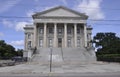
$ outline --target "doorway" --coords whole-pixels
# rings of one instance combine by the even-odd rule
[[[58,47],[62,47],[62,38],[58,38]]]

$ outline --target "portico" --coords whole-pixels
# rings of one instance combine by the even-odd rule
[[[35,33],[33,33],[37,35],[35,36],[34,37],[34,41],[36,41],[36,44],[35,42],[34,46],[39,47],[46,47],[44,48],[49,47],[64,47],[62,48],[67,47],[81,47],[81,44],[84,43],[86,43],[84,42],[86,41],[82,42],[82,37],[84,36],[85,38],[85,35],[81,33],[83,33],[84,24],[78,23],[79,24],[75,23],[38,23],[34,26],[37,26],[34,28],[36,28],[34,32],[37,32],[37,34]]]
[[[33,20],[33,25],[27,25],[24,27],[25,33],[25,48],[26,52],[24,53],[25,57],[27,55],[28,57],[30,53],[30,56],[32,52],[29,50],[33,48],[33,49],[36,48],[38,52],[40,51],[46,54],[43,55],[48,54],[49,49],[52,48],[54,52],[57,56],[62,57],[63,51],[67,56],[67,53],[74,56],[76,56],[72,54],[73,50],[75,54],[79,56],[80,55],[85,56],[79,53],[83,53],[85,48],[89,48],[92,47],[91,40],[92,29],[91,26],[88,26],[87,23],[88,16],[83,13],[80,13],[70,9],[62,6],[57,6],[59,7],[52,8],[45,11],[36,13],[33,16],[32,14]],[[72,53],[69,53],[70,52]]]

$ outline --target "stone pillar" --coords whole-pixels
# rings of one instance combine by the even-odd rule
[[[35,22],[34,25],[34,42],[33,46],[36,47],[37,47],[37,26]]]
[[[65,46],[63,47],[67,47],[67,24],[65,22],[64,27],[64,44]]]
[[[77,47],[77,24],[74,24],[74,46]]]
[[[84,24],[84,46],[87,47],[87,29],[86,31],[87,27],[86,29],[86,24]]]
[[[44,47],[48,47],[46,45],[46,33],[47,29],[46,31],[47,27],[47,25],[48,24],[44,23],[44,35],[43,39]]]
[[[57,41],[57,25],[58,24],[54,23],[54,43],[53,41],[54,46],[52,47],[57,47],[57,43],[56,45]]]

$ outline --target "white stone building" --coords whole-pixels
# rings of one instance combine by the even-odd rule
[[[75,48],[73,49],[82,48],[90,48],[92,47],[91,40],[92,29],[91,27],[87,25],[87,22],[88,16],[83,13],[80,13],[70,9],[62,6],[57,6],[59,7],[52,8],[45,11],[39,12],[33,15],[32,14],[33,20],[33,25],[26,25],[26,27],[24,27],[25,33],[25,48],[24,57],[29,57],[30,59],[33,53],[31,50],[31,49],[36,48],[39,53],[38,49],[53,48],[62,48],[64,51],[64,48]]]

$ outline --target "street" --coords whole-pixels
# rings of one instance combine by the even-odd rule
[[[60,74],[55,73],[43,74],[0,74],[0,77],[120,77],[120,73],[118,72],[114,73],[58,73]]]

